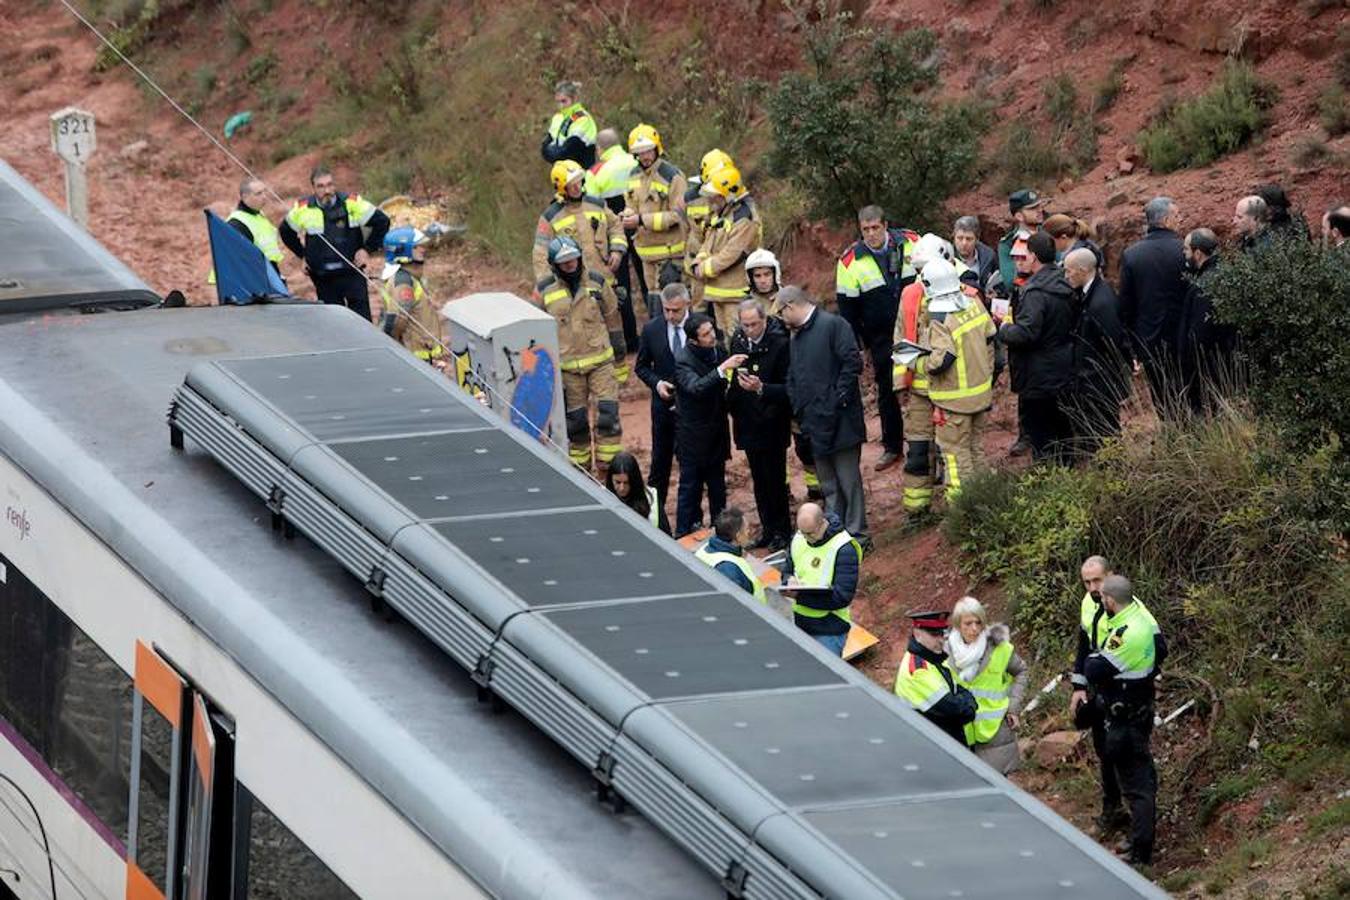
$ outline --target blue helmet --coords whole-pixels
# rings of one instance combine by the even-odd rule
[[[386,235],[383,242],[386,263],[395,265],[412,262],[412,251],[414,247],[425,242],[427,238],[423,232],[413,227],[401,227],[396,229],[391,229]]]
[[[548,262],[550,266],[556,268],[560,263],[575,259],[580,259],[582,255],[581,249],[576,240],[569,236],[554,237],[548,244]]]

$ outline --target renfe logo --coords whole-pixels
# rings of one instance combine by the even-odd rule
[[[12,506],[7,506],[5,516],[7,522],[19,532],[21,542],[31,534],[31,524],[26,515],[26,510],[19,510]]]

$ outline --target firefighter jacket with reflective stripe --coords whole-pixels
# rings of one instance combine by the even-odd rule
[[[716,570],[720,564],[729,564],[735,567],[751,586],[751,592],[755,599],[763,604],[767,602],[764,588],[748,561],[743,556],[723,551],[714,551],[705,543],[696,550],[695,557]]]
[[[557,199],[544,210],[537,224],[532,255],[532,263],[536,283],[550,277],[551,272],[548,261],[548,244],[555,237],[569,236],[576,240],[582,251],[586,270],[603,276],[608,283],[613,284],[615,280],[606,263],[610,253],[623,253],[626,249],[626,240],[617,216],[607,208],[598,197],[584,196],[579,199]]]
[[[744,266],[746,257],[761,246],[762,225],[752,200],[747,196],[727,205],[721,213],[709,217],[704,241],[695,263],[693,275],[703,281],[705,299],[715,302],[737,302],[749,297],[749,288]]]
[[[610,147],[600,154],[598,161],[588,171],[585,182],[585,192],[592,196],[601,198],[609,209],[616,213],[622,211],[630,174],[637,165],[637,161],[618,144]]]
[[[381,283],[381,294],[385,316],[390,317],[386,331],[417,357],[428,361],[438,358],[445,352],[440,337],[439,317],[420,279],[403,267]],[[407,300],[400,300],[399,295],[404,288],[411,288],[412,296]]]
[[[955,413],[972,414],[988,410],[992,404],[992,380],[994,361],[992,340],[996,328],[980,300],[972,299],[966,309],[943,316],[934,316],[930,319],[927,344],[931,349],[928,374],[930,402],[936,407]],[[944,360],[946,353],[955,356],[954,362],[937,372],[931,371],[931,366]]]
[[[360,248],[372,254],[380,251],[389,226],[389,218],[373,204],[357,195],[348,196],[338,193],[332,206],[322,207],[314,195],[300,201],[287,213],[280,230],[281,240],[298,256],[302,257],[310,274],[316,277],[332,275],[357,274],[347,263]]]
[[[1009,709],[1011,687],[1014,680],[1008,672],[1008,667],[1013,654],[1013,645],[1005,640],[990,652],[987,664],[970,683],[958,680],[976,698],[977,712],[975,721],[964,726],[967,744],[987,743],[993,739]]]
[[[584,266],[578,270],[579,276],[576,290],[571,289],[567,283],[555,276],[538,286],[536,302],[557,321],[561,366],[564,371],[584,372],[623,356],[626,351],[616,298],[603,277],[587,272]]]
[[[684,174],[670,162],[659,157],[650,169],[643,169],[641,165],[635,165],[629,175],[625,206],[639,215],[640,223],[634,237],[634,246],[640,259],[649,262],[683,258],[685,250],[685,224],[682,210],[687,184]]]
[[[711,211],[708,197],[701,193],[702,180],[696,176],[689,180],[689,186],[685,193],[686,246],[684,267],[686,274],[692,275],[694,262],[706,238],[706,231]]]

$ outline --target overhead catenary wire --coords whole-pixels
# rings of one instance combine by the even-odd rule
[[[99,39],[101,43],[167,102],[175,111],[194,127],[241,172],[264,185],[266,194],[283,207],[288,203],[270,185],[185,109],[147,73],[137,65],[92,22],[68,0],[58,0],[65,9]],[[565,455],[565,451],[547,432],[547,422],[536,423],[487,381],[475,382],[523,420],[554,449]],[[397,304],[393,312],[453,359],[453,351],[438,335],[433,333]],[[367,286],[380,290],[380,283],[338,249],[321,233],[307,235],[307,239],[317,237],[340,259],[367,282]],[[579,470],[599,486],[605,487],[590,471],[578,466]]]

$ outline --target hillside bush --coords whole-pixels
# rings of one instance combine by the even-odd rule
[[[986,125],[986,112],[971,103],[941,103],[935,95],[938,84],[938,44],[936,36],[925,28],[896,33],[855,26],[847,13],[810,18],[807,9],[797,8],[805,41],[806,71],[786,73],[766,99],[774,142],[767,161],[772,172],[793,182],[805,192],[813,214],[839,222],[850,222],[862,206],[879,202],[895,221],[914,227],[946,223],[941,203],[975,175],[979,137]]]
[[[1343,253],[1325,250],[1302,239],[1273,240],[1254,252],[1227,254],[1206,282],[1220,319],[1238,328],[1243,355],[1256,372],[1254,380],[1260,387],[1250,393],[1251,402],[1295,443],[1316,446],[1334,435],[1343,451],[1350,447],[1350,372],[1350,268]]]
[[[1142,132],[1139,142],[1145,159],[1154,172],[1168,172],[1187,167],[1203,166],[1246,145],[1265,127],[1268,111],[1277,98],[1274,88],[1258,78],[1250,63],[1228,60],[1217,83],[1196,97],[1171,105],[1156,122]]]
[[[1025,473],[992,472],[972,478],[946,514],[944,533],[962,550],[968,571],[979,578],[1002,580],[1019,641],[1044,660],[1070,659],[1082,589],[1077,573],[1085,556],[1100,552],[1129,577],[1169,637],[1173,652],[1168,674],[1178,679],[1204,679],[1224,701],[1214,736],[1217,750],[1228,755],[1244,753],[1249,738],[1258,731],[1283,763],[1312,747],[1350,740],[1350,708],[1340,687],[1350,632],[1350,581],[1336,522],[1323,514],[1328,507],[1350,508],[1350,487],[1333,479],[1339,449],[1334,440],[1314,447],[1291,447],[1270,439],[1276,432],[1268,422],[1232,407],[1208,420],[1163,424],[1151,435],[1130,432],[1105,447],[1095,462],[1080,469],[1033,469]]]

